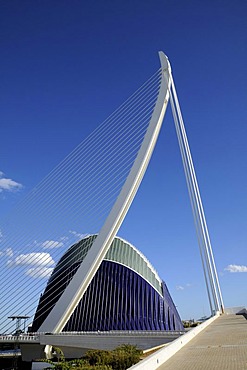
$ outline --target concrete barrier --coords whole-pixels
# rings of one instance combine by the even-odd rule
[[[192,329],[188,332],[172,342],[164,348],[159,350],[145,359],[136,364],[129,368],[129,370],[153,370],[157,369],[177,352],[192,339],[220,316],[218,312],[216,315],[209,319],[204,322],[198,326]]]

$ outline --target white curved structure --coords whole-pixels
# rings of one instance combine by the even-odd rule
[[[168,59],[163,52],[159,53],[161,63],[162,77],[160,88],[156,103],[145,135],[136,159],[118,197],[96,239],[87,255],[62,295],[57,302],[39,329],[40,332],[61,332],[74,311],[89,285],[103,260],[127,213],[142,180],[148,165],[158,137],[169,99],[170,97],[174,119],[189,192],[191,203],[198,239],[206,284],[212,314],[218,311],[223,311],[224,307],[207,227],[199,190],[183,121],[171,73],[171,68]]]
[[[63,332],[79,332],[132,331],[183,331],[183,326],[175,305],[171,297],[168,289],[146,257],[135,247],[127,241],[116,236],[87,289],[64,328]],[[34,333],[38,330],[52,309],[81,264],[95,241],[98,235],[89,235],[72,245],[65,253],[58,262],[39,301],[31,329]],[[59,284],[59,294],[54,294],[57,290],[57,284]]]
[[[169,99],[169,93],[171,82],[171,68],[167,57],[161,52],[159,53],[162,70],[162,79],[159,93],[155,107],[146,133],[142,144],[131,170],[119,195],[115,203],[100,232],[88,254],[61,297],[56,304],[49,315],[39,329],[39,331],[46,332],[59,332],[63,329],[94,276],[100,265],[124,219],[139,187],[146,170],[156,143],[158,136],[166,110]]]

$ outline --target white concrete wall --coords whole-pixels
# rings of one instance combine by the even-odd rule
[[[47,368],[49,365],[49,367],[53,367],[54,366],[49,363],[45,362],[33,362],[32,365],[32,370],[41,370]]]
[[[135,365],[128,369],[131,370],[153,370],[157,369],[178,351],[198,334],[219,317],[219,313],[217,315],[209,319],[198,326],[192,329],[188,332],[182,336],[172,342],[164,348],[161,349]]]
[[[179,333],[175,334],[160,332],[150,333],[148,334],[144,332],[138,335],[133,333],[129,334],[122,332],[118,334],[116,333],[110,334],[106,334],[99,332],[98,334],[76,335],[40,335],[40,344],[44,346],[46,345],[50,345],[58,347],[62,349],[64,353],[65,357],[73,357],[77,358],[79,353],[84,353],[88,349],[112,350],[118,346],[124,344],[128,344],[135,345],[142,350],[155,347],[172,341],[178,337]]]

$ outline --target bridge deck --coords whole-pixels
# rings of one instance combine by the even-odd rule
[[[230,370],[247,369],[247,320],[241,315],[222,315],[193,339],[164,364],[157,369],[162,370],[177,370],[181,369],[186,370],[206,370],[210,369],[225,370],[229,369]]]

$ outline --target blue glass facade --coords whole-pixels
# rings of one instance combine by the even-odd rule
[[[121,330],[183,330],[183,325],[165,283],[158,279],[156,274],[156,285],[159,284],[159,289],[154,287],[147,278],[148,275],[152,283],[154,278],[148,270],[143,268],[144,276],[119,261],[104,260],[65,327],[63,331],[98,331]],[[69,249],[59,262],[53,273],[41,298],[36,312],[32,330],[36,332],[62,293],[82,262],[85,249],[89,249],[93,242],[95,236],[91,236],[85,243],[80,242]],[[122,259],[126,260],[126,255],[133,256],[133,251],[128,251],[129,248],[134,248],[126,242],[124,242],[126,253]],[[111,247],[113,249],[117,242],[119,238],[116,238]],[[151,269],[151,265],[145,260],[146,265]],[[138,258],[143,259],[143,255],[139,254]],[[78,244],[81,250],[78,254]],[[140,268],[141,263],[136,262]],[[139,252],[135,249],[135,253]]]
[[[166,300],[138,274],[124,266],[113,262],[103,261],[100,267],[86,292],[64,330],[69,331],[77,330],[82,331],[88,331],[129,330],[183,330],[180,319],[178,315],[165,285],[162,286],[168,299]],[[103,289],[105,294],[101,294]]]

